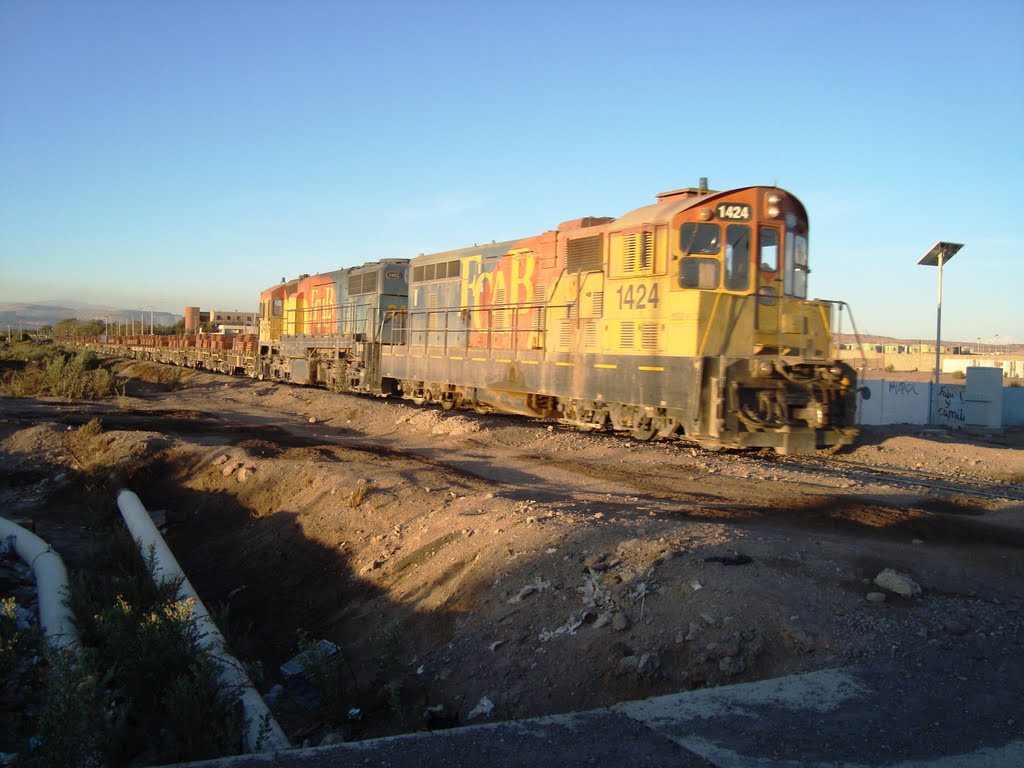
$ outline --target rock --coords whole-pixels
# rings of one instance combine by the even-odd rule
[[[638,669],[640,661],[640,658],[635,655],[630,655],[622,658],[618,663],[616,673],[619,676],[623,676],[636,673]]]
[[[688,627],[688,634],[683,638],[687,641],[692,641],[695,639],[702,629],[702,627],[700,623],[694,621],[690,621]]]
[[[284,686],[280,684],[275,684],[263,697],[268,706],[275,704],[284,694]]]
[[[246,482],[255,472],[255,467],[245,466],[238,470],[238,473],[236,477],[237,482],[242,483]]]
[[[880,603],[886,601],[886,595],[881,592],[873,591],[867,593],[866,598],[869,602]]]
[[[712,615],[708,613],[701,613],[700,617],[706,624],[710,626],[714,626],[717,622],[716,618]]]
[[[595,572],[602,572],[607,570],[609,566],[607,561],[608,555],[606,554],[593,554],[584,559],[584,567]]]
[[[634,649],[627,643],[621,641],[617,641],[612,644],[611,650],[613,654],[613,659],[615,656],[622,657],[631,656],[635,655]]]
[[[612,612],[608,611],[600,614],[595,621],[593,625],[596,628],[600,628],[612,624],[613,616]]]
[[[467,720],[472,720],[481,717],[489,717],[494,708],[494,704],[488,697],[484,696],[480,700],[476,706],[471,710],[467,716]]]
[[[792,649],[801,654],[806,654],[812,652],[815,648],[815,639],[806,631],[798,627],[785,626],[780,631],[780,636],[787,647]]]
[[[740,641],[739,634],[738,633],[726,639],[720,643],[716,651],[715,655],[719,657],[730,656],[738,656],[740,652]]]
[[[650,653],[646,653],[641,655],[636,670],[639,677],[648,678],[654,677],[660,670],[661,666],[660,657],[656,654]]]
[[[226,454],[222,454],[215,459],[212,463],[214,466],[218,466],[228,461],[230,457]]]
[[[887,567],[875,577],[874,582],[877,586],[905,597],[914,597],[922,595],[922,588],[908,576]]]
[[[316,417],[312,416],[308,418],[309,423],[313,424],[317,423],[317,421]]]
[[[698,579],[694,579],[689,582],[689,586],[695,591],[702,589],[703,585]]]
[[[718,664],[719,670],[728,676],[735,676],[745,671],[746,667],[745,663],[741,659],[731,656],[727,656],[720,659]]]
[[[629,628],[631,625],[629,618],[624,613],[616,612],[612,617],[611,625],[614,631],[623,631]]]
[[[534,593],[543,591],[551,587],[550,582],[543,580],[538,576],[532,584],[527,584],[514,596],[508,602],[513,604],[521,602],[526,597]]]
[[[324,736],[320,743],[320,746],[327,746],[335,744],[344,743],[346,739],[342,733],[335,731],[331,731]]]
[[[754,659],[760,656],[765,651],[765,642],[763,637],[759,635],[747,642],[743,649],[744,654],[749,658]]]
[[[970,631],[968,626],[956,619],[948,618],[943,621],[943,629],[948,633],[955,636],[961,636],[965,635]]]

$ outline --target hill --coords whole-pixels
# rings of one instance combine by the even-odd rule
[[[183,316],[168,312],[140,309],[120,308],[68,300],[58,299],[39,303],[0,303],[0,326],[8,325],[28,330],[54,324],[69,317],[84,320],[99,319],[114,323],[127,323],[144,321],[146,325],[172,325]]]

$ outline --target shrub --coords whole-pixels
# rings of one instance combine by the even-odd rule
[[[358,508],[372,487],[372,481],[366,480],[360,480],[352,491],[348,499],[348,505],[352,508]]]
[[[111,573],[73,573],[69,598],[84,649],[78,669],[55,668],[58,676],[72,674],[61,690],[72,692],[52,696],[43,717],[58,723],[67,708],[78,706],[102,745],[103,763],[118,766],[132,763],[159,764],[207,758],[237,752],[241,742],[242,722],[235,692],[220,688],[218,664],[202,652],[191,600],[178,599],[179,581],[155,584],[151,577],[155,564],[152,554],[145,561],[131,545],[128,535],[120,533],[111,540],[108,554]],[[55,758],[49,765],[90,763],[64,763],[62,741],[57,733],[50,735]],[[101,713],[98,719],[88,714],[94,710],[88,681],[94,681]],[[76,705],[73,696],[87,697]]]
[[[63,348],[48,342],[17,342],[13,344],[5,344],[0,347],[0,360],[14,360],[28,362],[39,362],[64,353]]]
[[[104,759],[104,697],[100,682],[94,673],[95,661],[87,651],[77,656],[71,652],[53,650],[48,653],[49,671],[47,679],[45,704],[40,714],[38,728],[39,748],[32,754],[26,764],[33,768],[58,765],[70,768],[94,768],[108,762]]]
[[[102,421],[98,418],[94,418],[79,427],[77,431],[78,435],[85,437],[93,437],[99,435],[103,430]]]
[[[0,384],[0,394],[12,397],[54,396],[72,399],[105,397],[115,392],[117,383],[109,371],[99,367],[99,360],[92,351],[82,351],[72,354],[54,346],[45,357],[27,364],[24,371],[11,373]]]
[[[166,391],[175,391],[184,387],[184,369],[174,366],[162,368],[158,376],[159,382]]]

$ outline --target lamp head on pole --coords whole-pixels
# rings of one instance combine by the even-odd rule
[[[920,259],[916,264],[926,266],[938,266],[940,256],[942,259],[943,264],[947,263],[958,251],[964,247],[962,243],[939,241],[927,252]]]

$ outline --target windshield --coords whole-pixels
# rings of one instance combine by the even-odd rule
[[[806,298],[807,292],[808,258],[808,241],[806,224],[800,221],[794,214],[790,213],[786,217],[785,250],[784,294],[800,298]]]

